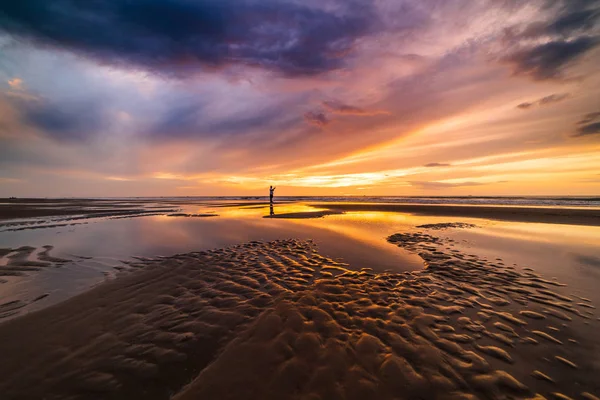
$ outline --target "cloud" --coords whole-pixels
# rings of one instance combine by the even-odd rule
[[[593,112],[585,115],[584,115],[583,119],[578,122],[579,125],[589,123],[595,120],[600,118],[600,112]]]
[[[522,103],[518,105],[517,104],[517,108],[522,109],[528,109],[530,108],[535,104],[530,102],[524,102],[526,103]]]
[[[590,37],[582,37],[577,39],[568,41],[562,40],[557,40],[526,48],[517,51],[504,58],[505,61],[513,65],[513,70],[515,74],[529,76],[535,80],[543,80],[560,79],[564,77],[564,69],[571,65],[599,43],[598,39]]]
[[[323,101],[322,104],[326,111],[334,114],[343,115],[366,116],[374,116],[382,114],[390,114],[386,112],[377,110],[373,111],[342,103],[338,101]],[[303,117],[308,123],[322,128],[334,121],[321,109],[316,109],[318,110],[306,112]]]
[[[577,122],[577,127],[576,132],[571,136],[577,137],[600,134],[600,112],[592,112],[584,115],[583,119]]]
[[[12,135],[20,135],[24,129],[63,143],[78,143],[91,141],[101,142],[112,141],[116,147],[128,140],[139,142],[133,146],[139,147],[143,143],[157,143],[205,140],[233,148],[245,146],[245,148],[263,146],[262,140],[271,141],[275,136],[284,137],[292,124],[308,130],[301,115],[306,110],[307,96],[304,92],[278,93],[276,97],[271,90],[259,91],[256,85],[245,82],[233,82],[217,74],[210,74],[206,79],[181,81],[160,79],[156,76],[106,68],[98,68],[95,64],[70,55],[56,56],[56,52],[28,47],[13,48],[4,53],[12,61],[13,67],[6,73],[15,76],[14,70],[19,70],[27,84],[26,90],[10,91],[8,86],[0,98],[15,115],[15,122],[5,129]],[[229,138],[236,135],[236,143],[230,143]],[[242,136],[249,137],[245,143],[240,140]],[[6,118],[0,124],[6,126]],[[249,143],[252,135],[254,143]]]
[[[434,163],[430,163],[423,165],[426,167],[443,167],[450,166],[452,165],[448,163],[444,163],[432,162]]]
[[[595,123],[586,124],[579,127],[578,128],[576,133],[574,136],[578,137],[581,136],[585,136],[589,135],[600,134],[600,122],[593,122]]]
[[[329,111],[336,114],[351,115],[367,116],[371,116],[381,114],[388,114],[387,112],[378,110],[374,110],[372,111],[335,101],[325,101],[321,104]]]
[[[570,97],[570,93],[561,93],[559,94],[555,94],[549,95],[532,102],[525,102],[518,105],[517,104],[517,108],[526,110],[536,105],[542,106],[560,102]]]
[[[541,105],[545,105],[559,102],[564,100],[568,98],[570,95],[569,93],[564,93],[560,94],[554,94],[544,97],[539,100],[539,104]]]
[[[275,141],[282,138],[288,131],[302,127],[307,129],[300,114],[306,103],[306,96],[302,94],[281,95],[274,98],[264,94],[244,93],[237,98],[231,98],[227,93],[230,89],[235,89],[235,85],[218,86],[203,89],[203,96],[196,95],[193,90],[180,90],[169,93],[160,108],[152,103],[153,115],[149,116],[150,110],[144,109],[137,113],[146,119],[138,130],[142,136],[161,142],[176,140],[206,140],[216,145],[220,143],[228,149],[236,148],[255,149],[269,144],[264,142]],[[235,142],[230,141],[235,136]]]
[[[11,79],[7,81],[8,85],[14,90],[22,90],[23,88],[23,80],[15,77],[16,78]]]
[[[156,120],[152,121],[149,131],[145,132],[148,137],[169,140],[179,138],[193,139],[198,138],[218,138],[222,141],[231,136],[238,136],[248,135],[258,130],[268,135],[274,131],[284,131],[302,120],[284,112],[285,104],[271,106],[260,109],[252,109],[222,118],[215,118],[211,119],[207,117],[208,110],[203,105],[193,102],[189,104],[179,104],[171,106],[167,111]]]
[[[23,120],[30,126],[35,128],[52,139],[63,142],[79,142],[87,140],[107,129],[110,121],[110,116],[105,104],[99,100],[92,98],[70,102],[59,102],[42,98],[19,98],[12,100],[19,108]]]
[[[523,37],[536,37],[548,35],[567,37],[585,32],[593,29],[595,24],[600,16],[600,10],[590,7],[592,2],[572,0],[562,1],[550,0],[546,2],[549,8],[554,8],[556,12],[553,17],[546,21],[536,22],[529,25],[522,34]],[[553,7],[552,3],[555,3]]]
[[[588,34],[590,32],[594,32],[597,27],[597,23],[600,18],[600,7],[597,2],[586,0],[541,0],[537,2],[532,2],[534,6],[539,6],[536,14],[527,19],[527,23],[523,25],[511,27],[511,34],[516,34],[521,38],[537,38],[545,36],[549,37],[572,38]]]
[[[153,0],[141,1],[119,0],[101,0],[78,2],[67,0],[22,0],[17,2],[5,2],[0,9],[0,28],[10,34],[37,44],[66,50],[95,59],[101,63],[147,70],[170,76],[191,74],[201,69],[220,68],[231,64],[256,66],[292,76],[317,74],[341,68],[357,40],[371,32],[377,23],[372,1],[332,1],[321,7],[306,2],[211,0]]]
[[[409,181],[408,183],[412,186],[422,189],[427,189],[434,190],[451,188],[464,187],[468,187],[481,186],[486,184],[486,183],[466,181],[464,182],[450,183],[446,182],[426,181]]]
[[[304,118],[308,123],[319,127],[323,127],[329,124],[331,121],[323,112],[319,112],[311,111],[304,114]]]
[[[510,44],[507,53],[502,60],[512,65],[514,73],[529,76],[535,80],[559,80],[565,78],[565,70],[572,65],[600,43],[597,23],[600,18],[600,9],[597,3],[584,0],[544,0],[539,14],[546,17],[533,22],[509,27],[505,31],[505,41]]]
[[[600,10],[596,9],[571,9],[567,8],[567,12],[554,21],[547,25],[545,32],[555,33],[561,35],[568,35],[578,31],[585,31],[594,27],[600,16]],[[572,1],[573,7],[577,7],[577,3],[583,4],[583,2]]]

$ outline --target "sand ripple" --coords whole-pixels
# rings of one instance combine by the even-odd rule
[[[25,275],[29,272],[38,271],[44,268],[60,266],[72,260],[51,256],[50,253],[54,247],[49,245],[46,245],[39,249],[29,246],[24,246],[17,248],[0,248],[0,283],[5,283],[1,277],[16,276],[21,276]]]
[[[585,334],[586,322],[597,323],[590,310],[571,300],[559,283],[544,278],[530,270],[518,270],[457,252],[446,253],[439,238],[425,234],[392,235],[388,241],[417,251],[426,261],[427,269],[418,272],[377,274],[369,270],[351,271],[345,265],[319,255],[311,242],[284,240],[267,243],[255,242],[220,250],[184,254],[152,260],[140,260],[146,268],[103,285],[63,303],[0,325],[0,391],[8,399],[135,399],[225,399],[438,399],[577,397],[598,394],[597,369],[589,355],[596,343]]]

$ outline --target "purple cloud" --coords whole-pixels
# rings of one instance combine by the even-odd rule
[[[149,70],[166,76],[191,74],[200,69],[213,69],[232,64],[255,66],[292,76],[317,74],[341,68],[357,40],[372,31],[378,20],[371,1],[334,2],[332,7],[317,7],[303,2],[210,0],[152,0],[140,1],[118,0],[102,0],[75,2],[68,0],[23,0],[15,2],[3,2],[0,8],[0,29],[12,35],[43,45],[75,52],[107,64]]]
[[[329,124],[331,121],[323,112],[319,112],[311,111],[304,114],[304,118],[308,123],[319,127],[323,127]]]

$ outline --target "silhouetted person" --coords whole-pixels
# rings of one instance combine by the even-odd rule
[[[276,188],[277,187],[270,186],[270,190],[269,188],[270,194],[270,203],[273,203],[273,200],[274,192]]]

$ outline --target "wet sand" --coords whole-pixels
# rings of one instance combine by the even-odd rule
[[[600,210],[593,208],[543,208],[504,206],[474,206],[427,204],[401,204],[369,203],[310,203],[315,207],[335,211],[356,211],[401,212],[422,215],[429,215],[470,218],[481,218],[497,220],[577,225],[600,226]]]
[[[318,218],[322,218],[329,215],[334,215],[343,214],[343,211],[327,210],[321,211],[310,211],[298,212],[282,213],[271,215],[264,216],[263,218],[270,218],[291,219],[305,219]]]
[[[51,217],[72,217],[68,220],[107,217],[128,217],[140,215],[160,215],[170,213],[177,213],[182,207],[210,205],[215,208],[224,207],[259,207],[268,206],[269,202],[249,200],[243,202],[227,200],[223,200],[218,203],[200,198],[173,197],[175,198],[126,198],[122,199],[100,198],[95,199],[77,198],[36,198],[0,199],[0,221],[6,220],[17,219]],[[6,224],[2,223],[0,227]]]
[[[392,234],[388,242],[418,253],[427,262],[425,270],[403,273],[375,273],[370,270],[352,271],[344,264],[321,256],[311,242],[292,240],[250,243],[224,249],[142,260],[131,265],[139,271],[104,284],[65,302],[0,325],[0,392],[8,399],[169,399],[358,399],[437,398],[441,399],[504,398],[592,398],[600,393],[598,352],[595,334],[599,322],[590,301],[572,296],[563,285],[528,269],[504,266],[501,260],[488,261],[450,248],[451,243],[429,232]]]
[[[71,216],[70,220],[75,219],[108,217],[119,216],[130,216],[168,212],[174,212],[178,210],[170,204],[156,205],[156,201],[125,200],[101,199],[0,199],[0,220],[48,217]]]

